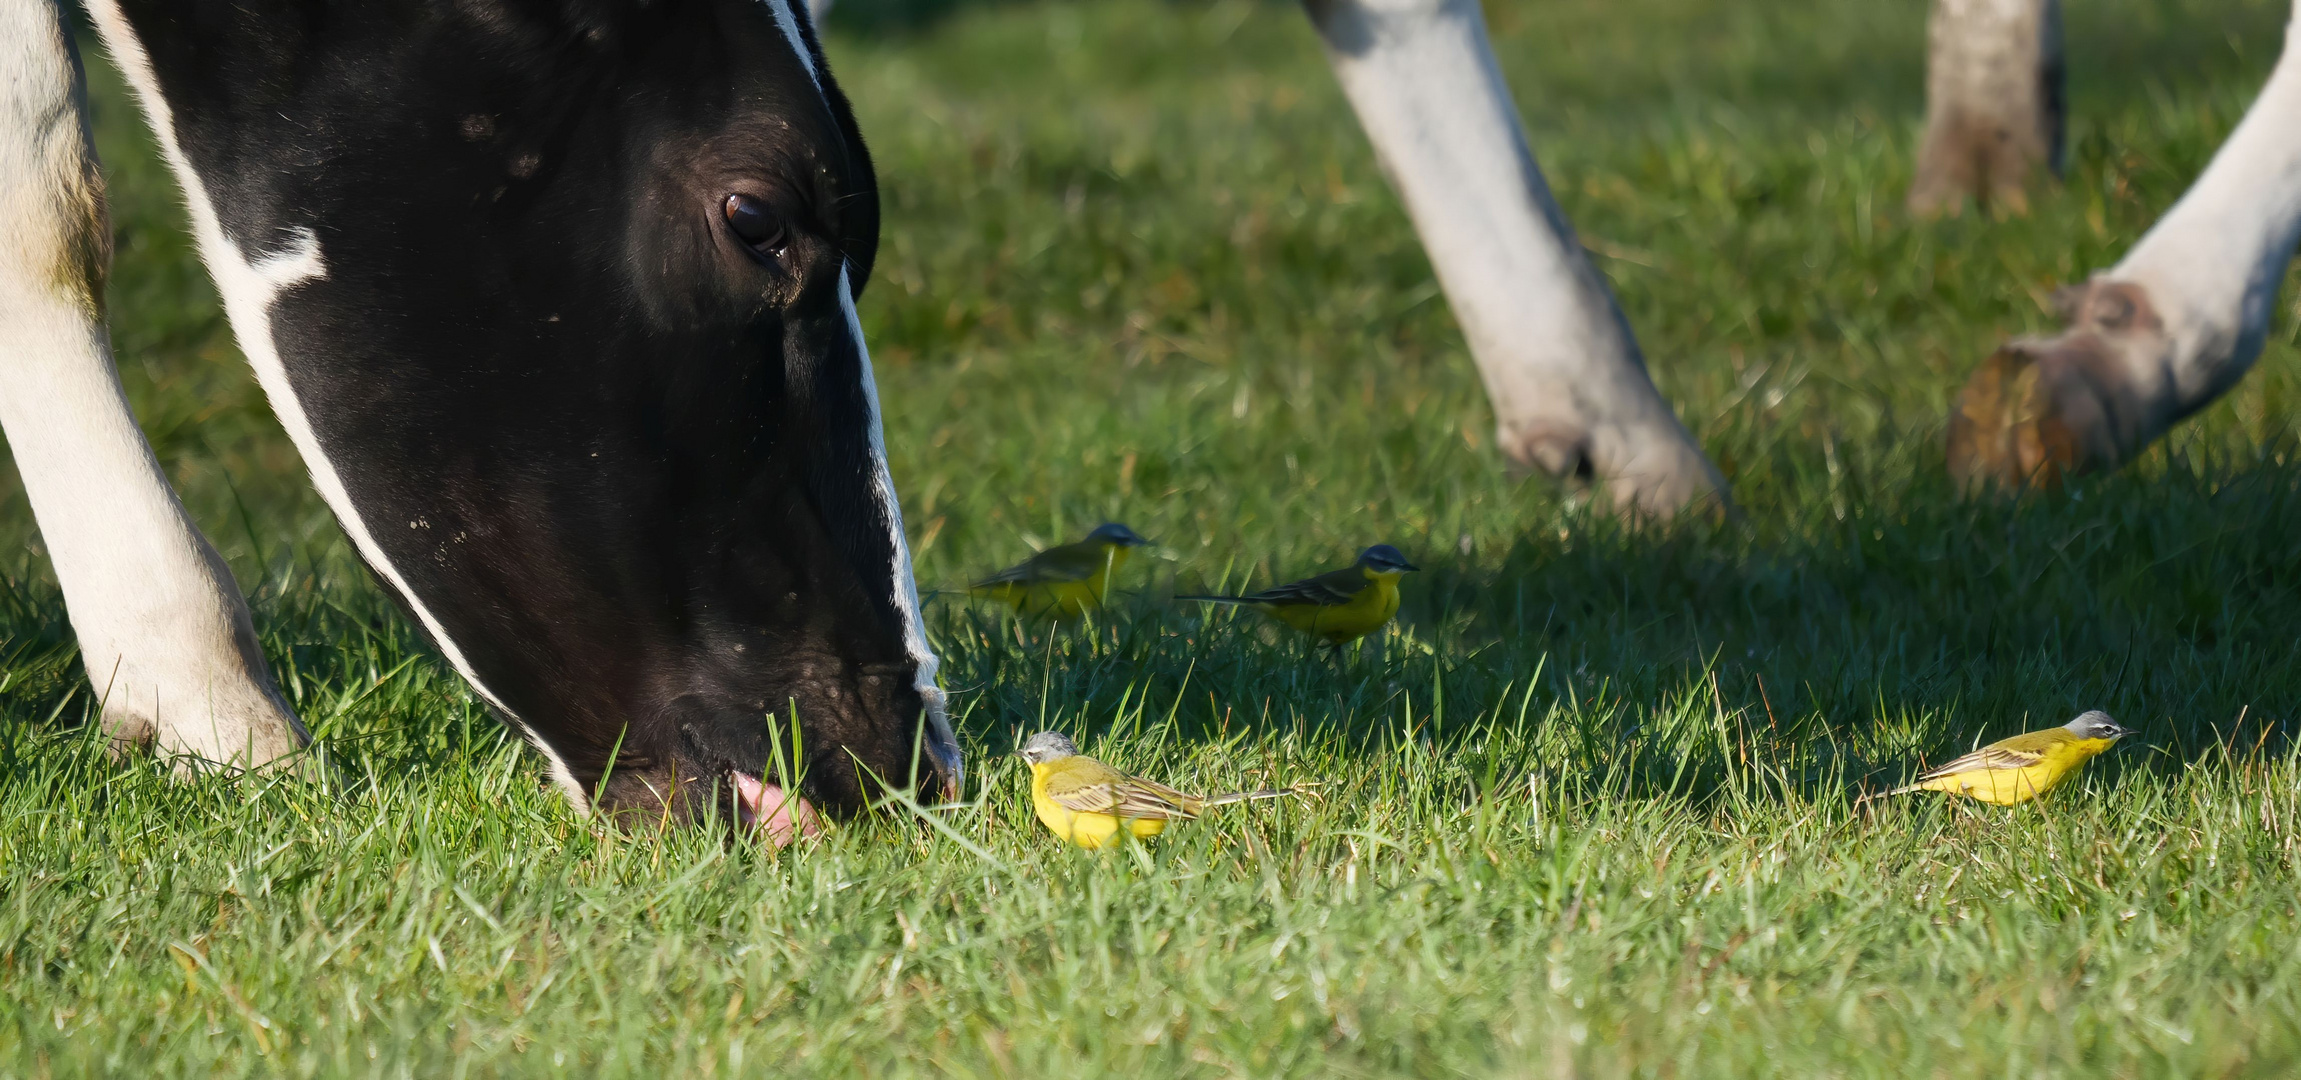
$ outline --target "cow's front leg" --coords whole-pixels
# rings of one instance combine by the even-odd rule
[[[1538,169],[1488,43],[1478,0],[1305,0],[1339,79],[1418,231],[1482,375],[1496,414],[1499,444],[1513,461],[1557,476],[1602,480],[1619,512],[1658,516],[1723,498],[1724,482],[1652,383],[1634,337],[1605,281],[1585,255]]]
[[[0,256],[0,420],[55,567],[107,731],[122,743],[152,743],[168,755],[252,767],[286,756],[306,742],[305,732],[277,697],[246,610],[226,566],[187,516],[134,420],[112,364],[102,305],[110,248],[100,175],[86,129],[78,57],[59,11],[47,3],[0,5]]]
[[[2119,264],[2061,297],[2068,330],[2052,338],[2014,340],[1984,362],[1965,388],[1950,419],[1947,457],[1952,475],[1969,488],[2052,482],[2065,475],[2112,468],[2134,457],[2178,420],[2202,408],[2238,381],[2260,353],[2280,285],[2301,231],[2301,64],[2291,39],[2299,23],[2289,26],[2287,48],[2253,106],[2190,190]]]

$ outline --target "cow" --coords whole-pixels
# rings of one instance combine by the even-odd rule
[[[964,776],[923,625],[855,303],[871,273],[880,220],[872,161],[805,16],[783,0],[463,0],[95,0],[89,15],[152,123],[242,351],[356,552],[476,693],[532,743],[570,804],[624,821],[725,821],[778,844],[895,791],[955,796]],[[233,578],[185,513],[131,416],[110,357],[103,300],[110,242],[71,20],[60,3],[0,3],[0,415],[113,741],[245,770],[297,759],[308,735],[276,690]]]

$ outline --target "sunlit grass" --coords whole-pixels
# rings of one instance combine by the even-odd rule
[[[124,378],[163,461],[253,597],[268,656],[336,767],[328,783],[189,781],[102,754],[58,595],[12,474],[1,484],[0,743],[0,1074],[1108,1075],[2290,1075],[2301,1062],[2300,764],[2291,738],[2301,682],[2301,473],[2291,419],[2300,373],[2290,317],[2242,387],[2128,471],[2018,506],[1957,504],[1939,467],[1941,415],[1968,366],[2001,335],[2045,328],[2044,292],[2112,260],[2181,190],[2240,114],[2276,52],[2282,5],[2265,0],[2069,4],[2076,118],[2068,183],[2023,220],[1911,224],[1898,210],[1919,110],[1923,5],[1595,0],[1493,7],[1497,42],[1558,193],[1620,293],[1664,387],[1733,482],[1745,518],[1634,533],[1590,516],[1577,496],[1502,470],[1477,382],[1426,264],[1292,5],[1108,0],[1092,5],[975,5],[908,22],[859,7],[830,45],[882,169],[889,226],[864,312],[923,586],[952,586],[1114,517],[1160,542],[1093,625],[1051,636],[945,594],[929,604],[975,778],[945,837],[899,806],[778,857],[694,832],[609,833],[577,817],[355,566],[237,360],[161,172],[107,69],[91,64],[121,250],[112,301]],[[1190,788],[1316,783],[1312,796],[1223,810],[1148,847],[1086,855],[1052,843],[1030,818],[1011,745],[1042,726],[1071,731],[1091,754]],[[2142,734],[2040,805],[2011,812],[1911,797],[1857,816],[1849,800],[1959,749],[2101,706]],[[1417,559],[1397,635],[1335,654],[1166,596],[1326,570],[1380,540]]]

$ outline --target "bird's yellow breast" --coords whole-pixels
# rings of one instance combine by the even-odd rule
[[[1011,604],[1023,616],[1060,620],[1074,619],[1102,606],[1111,575],[1126,563],[1132,552],[1127,546],[1104,543],[1097,568],[1082,579],[1029,582],[1004,582],[971,590],[971,594]]]
[[[2113,741],[2104,739],[2072,739],[2044,749],[2035,763],[2017,768],[1979,768],[1963,770],[1924,781],[1917,786],[1923,789],[1964,795],[1992,805],[2009,806],[2027,802],[2055,788],[2087,760],[2109,748]]]
[[[1372,583],[1345,603],[1333,605],[1309,604],[1274,604],[1267,608],[1269,614],[1296,629],[1337,645],[1348,643],[1386,625],[1396,614],[1400,604],[1399,584],[1400,572],[1363,571]]]
[[[1086,849],[1099,849],[1111,843],[1119,832],[1122,820],[1113,814],[1074,811],[1051,798],[1046,791],[1053,771],[1050,764],[1031,763],[1033,777],[1031,795],[1035,816],[1057,837]],[[1133,818],[1123,822],[1135,837],[1148,838],[1164,832],[1167,822],[1159,818]]]

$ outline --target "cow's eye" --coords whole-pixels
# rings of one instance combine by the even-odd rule
[[[768,256],[780,256],[788,245],[787,231],[782,221],[762,200],[742,194],[729,194],[723,202],[723,214],[730,229],[736,237],[756,252]]]

